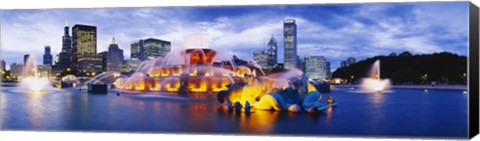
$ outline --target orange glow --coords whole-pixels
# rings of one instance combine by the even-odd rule
[[[289,84],[287,80],[279,80],[266,78],[261,78],[263,82],[257,82],[255,78],[251,77],[252,73],[251,69],[245,66],[239,66],[235,67],[226,65],[219,67],[211,67],[213,60],[215,59],[216,51],[208,49],[188,49],[183,52],[185,59],[185,65],[165,66],[158,66],[149,70],[148,75],[144,77],[140,75],[140,78],[119,78],[114,83],[117,89],[131,90],[136,91],[147,91],[170,92],[178,92],[181,85],[186,85],[186,88],[189,93],[216,93],[223,90],[228,90],[227,86],[235,82],[246,82],[250,85],[237,95],[245,95],[243,93],[249,96],[240,97],[237,99],[243,103],[247,101],[253,103],[255,99],[274,91],[279,88],[286,88]],[[182,75],[187,75],[186,82],[181,82],[184,76]]]
[[[173,74],[172,72],[173,76],[180,76],[183,72],[183,67],[181,66],[176,66],[174,69]]]
[[[170,72],[168,68],[163,68],[165,69],[161,69],[161,74],[160,72],[161,75],[159,76],[165,77],[170,75]]]
[[[165,84],[165,88],[167,92],[178,92],[178,91],[180,87],[180,81],[177,79],[169,79],[171,80],[166,83]]]
[[[227,85],[231,84],[230,83],[228,79],[229,78],[221,78],[218,80],[210,81],[213,82],[217,82],[219,83],[211,84],[211,86],[212,92],[216,92],[215,93],[219,92],[223,90],[227,90],[229,89],[225,86]]]
[[[207,92],[207,82],[205,78],[191,78],[190,80],[189,78],[188,88],[189,86],[189,91],[194,92],[198,92],[202,93],[203,92]]]
[[[190,70],[190,72],[189,76],[197,76],[198,71],[196,67],[193,67],[189,69],[194,69],[192,70],[194,71]]]
[[[160,83],[156,83],[159,81],[159,78],[153,78],[155,79],[150,79],[152,80],[149,84],[149,90],[154,91],[161,91],[162,86],[161,85]]]
[[[199,64],[211,65],[216,55],[216,51],[209,49],[188,49],[184,51],[185,63],[186,64],[194,65]]]

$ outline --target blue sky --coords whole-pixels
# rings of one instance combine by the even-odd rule
[[[71,27],[75,24],[85,24],[97,26],[97,52],[106,51],[113,36],[124,51],[126,58],[130,58],[130,43],[135,40],[151,37],[171,41],[173,50],[187,47],[204,46],[215,49],[226,57],[234,54],[248,60],[252,59],[253,51],[265,49],[265,43],[272,35],[277,38],[279,47],[279,60],[283,63],[283,45],[282,20],[289,18],[297,19],[298,55],[302,57],[309,55],[316,55],[325,56],[332,65],[332,71],[340,66],[340,62],[351,56],[360,60],[378,55],[387,55],[392,52],[399,53],[405,51],[409,51],[415,54],[420,54],[446,51],[463,55],[467,55],[468,41],[468,2],[432,2],[430,3],[381,3],[359,4],[297,5],[247,6],[205,7],[160,7],[136,8],[70,9],[14,10],[1,10],[1,58],[7,62],[7,66],[14,62],[21,63],[25,53],[34,54],[37,62],[41,62],[44,45],[50,45],[54,55],[61,51],[61,38],[66,20]]]

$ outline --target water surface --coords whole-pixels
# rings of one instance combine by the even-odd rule
[[[124,94],[117,96],[113,91],[106,95],[93,95],[77,89],[66,89],[44,93],[25,93],[16,87],[2,87],[0,98],[1,109],[0,126],[2,130],[30,130],[53,131],[88,131],[111,132],[197,133],[242,134],[277,134],[327,136],[384,136],[407,137],[446,138],[467,138],[467,102],[468,96],[461,91],[431,90],[427,92],[420,90],[395,89],[390,93],[359,93],[355,90],[344,88],[335,89],[329,94],[323,96],[334,96],[338,105],[319,114],[295,113],[267,111],[259,111],[250,114],[230,112],[217,102],[214,94],[201,95],[194,95],[187,97],[179,97],[174,95],[144,94]]]

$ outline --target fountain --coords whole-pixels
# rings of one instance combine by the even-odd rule
[[[223,58],[222,54],[212,49],[200,47],[197,45],[191,45],[198,48],[185,48],[171,51],[163,57],[159,57],[155,59],[142,62],[133,74],[128,77],[120,77],[115,80],[112,87],[119,91],[117,95],[124,92],[142,94],[146,92],[169,93],[175,93],[182,95],[197,93],[202,94],[208,94],[217,93],[217,98],[219,102],[227,105],[228,109],[245,112],[252,112],[256,110],[287,110],[291,112],[307,111],[312,113],[323,110],[336,104],[331,97],[328,103],[321,103],[322,96],[315,86],[309,82],[308,77],[301,71],[296,69],[266,76],[263,71],[256,62],[252,61],[246,64],[238,65],[234,63],[232,58]],[[102,91],[108,89],[103,86],[98,85]],[[89,81],[92,86],[97,85]]]
[[[390,80],[388,79],[381,79],[380,76],[380,60],[376,60],[378,61],[375,61],[369,73],[369,77],[367,78],[363,78],[361,83],[361,87],[362,91],[369,92],[383,92],[389,89],[390,85]]]
[[[20,83],[20,87],[22,88],[26,88],[31,92],[37,93],[42,92],[46,89],[50,87],[50,82],[48,78],[44,77],[39,77],[37,73],[37,69],[35,65],[35,63],[33,59],[34,57],[31,56],[26,58],[27,59],[24,65],[23,71],[22,74],[22,79]]]
[[[165,58],[159,58],[142,62],[137,69],[137,71],[129,77],[118,78],[113,84],[115,88],[126,91],[149,92],[147,91],[157,92],[178,93],[182,87],[187,93],[215,93],[228,88],[226,87],[234,82],[242,81],[242,78],[246,75],[251,75],[252,73],[250,68],[243,66],[234,66],[230,64],[214,64],[217,54],[215,50],[204,48],[191,48],[178,51],[177,52],[173,51],[167,54]]]
[[[95,76],[87,82],[88,91],[89,93],[102,94],[106,94],[108,91],[108,87],[111,86],[111,88],[115,88],[115,85],[113,84],[118,78],[123,77],[124,77],[121,73],[112,71],[107,71]]]

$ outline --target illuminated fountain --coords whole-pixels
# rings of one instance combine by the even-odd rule
[[[28,89],[30,91],[28,92],[33,92],[37,93],[42,92],[49,88],[51,88],[49,79],[45,77],[39,77],[37,73],[37,66],[36,68],[33,58],[35,58],[31,56],[29,57],[28,57],[24,65],[24,66],[22,74],[22,79],[20,83],[20,88]]]
[[[388,79],[381,79],[380,76],[380,60],[376,60],[378,61],[375,61],[369,73],[369,77],[367,78],[362,79],[361,86],[362,91],[369,92],[383,92],[388,90],[390,86],[390,80]]]
[[[127,91],[148,92],[146,91],[157,92],[164,92],[177,93],[181,92],[190,93],[214,93],[222,90],[226,90],[228,85],[232,84],[233,82],[242,81],[242,78],[246,75],[251,75],[252,72],[250,68],[243,66],[235,66],[231,63],[223,64],[219,63],[214,65],[214,60],[217,59],[217,53],[215,50],[204,48],[198,49],[186,49],[175,52],[175,51],[168,53],[165,58],[159,58],[142,62],[137,69],[136,72],[129,77],[119,78],[114,83],[114,87],[121,90]]]
[[[193,46],[197,48],[191,48],[175,50],[171,51],[163,57],[159,57],[155,59],[142,62],[133,74],[128,77],[121,77],[115,80],[112,87],[120,91],[117,94],[125,92],[132,93],[158,92],[159,94],[168,93],[175,93],[182,95],[195,93],[210,94],[217,94],[218,101],[225,104],[230,109],[236,109],[237,111],[250,112],[257,110],[271,110],[296,112],[303,111],[312,112],[321,111],[327,108],[336,105],[330,97],[330,103],[321,104],[322,96],[310,82],[305,74],[299,70],[292,70],[267,76],[254,61],[244,65],[236,65],[232,58],[222,56],[223,54],[211,49],[205,48],[196,44],[183,45],[187,47]],[[198,41],[204,41],[204,39],[196,39],[200,36],[189,37]],[[106,89],[100,84],[101,89]]]

